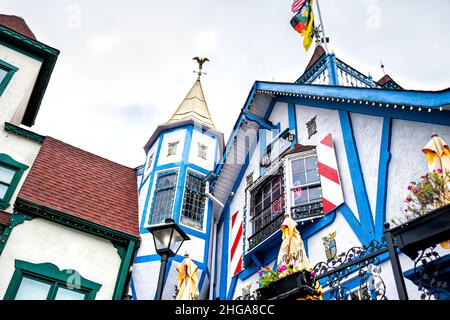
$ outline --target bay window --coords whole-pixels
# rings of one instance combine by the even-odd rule
[[[283,174],[283,169],[281,166],[275,174],[268,175],[267,178],[251,191],[251,216],[252,234],[249,238],[249,249],[251,249],[266,239],[279,229],[285,213],[285,194]]]
[[[291,203],[291,213],[294,220],[302,220],[316,217],[323,214],[322,195],[320,177],[318,170],[318,165],[317,156],[314,150],[299,153],[299,156],[291,160],[291,183],[290,187]]]

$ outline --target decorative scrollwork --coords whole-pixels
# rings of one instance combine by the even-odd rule
[[[415,279],[417,282],[419,291],[421,291],[421,300],[431,300],[431,297],[439,301],[443,295],[448,295],[448,285],[446,281],[439,279],[441,268],[440,263],[441,257],[435,250],[435,246],[432,246],[421,251],[421,252],[414,262],[414,271]]]
[[[357,271],[360,280],[359,289],[364,291],[364,297],[374,300],[386,300],[385,294],[386,286],[380,274],[382,269],[377,265],[380,263],[379,255],[387,251],[386,243],[373,240],[368,246],[353,247],[346,252],[340,254],[334,259],[330,259],[325,262],[320,262],[313,267],[316,274],[317,279],[326,278],[326,282],[329,287],[330,299],[335,300],[346,300],[353,299],[355,290],[348,287],[345,282],[350,275]]]
[[[259,300],[257,291],[251,291],[251,286],[252,286],[251,284],[242,288],[242,295],[235,298],[235,300]]]

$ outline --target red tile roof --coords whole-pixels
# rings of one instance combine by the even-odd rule
[[[0,211],[0,225],[4,225],[4,226],[8,225],[11,217],[11,214],[6,212]]]
[[[312,66],[325,54],[325,50],[323,48],[319,43],[316,47],[314,52],[306,68],[305,67],[305,72]]]
[[[133,236],[139,237],[138,218],[138,201],[136,175],[134,170],[90,153],[50,137],[46,137],[39,153],[18,195],[19,198],[69,214]]]
[[[0,14],[0,25],[2,25],[19,33],[25,36],[33,39],[36,40],[35,36],[28,26],[23,18],[17,16]]]

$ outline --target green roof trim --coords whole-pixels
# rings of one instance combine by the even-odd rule
[[[60,51],[35,40],[18,33],[4,26],[0,26],[0,43],[4,44],[10,48],[40,61],[42,61],[42,64],[26,110],[21,123],[31,127],[34,123],[36,117],[46,89]]]
[[[41,135],[15,125],[7,122],[5,122],[4,129],[5,127],[5,131],[15,134],[40,143],[43,143],[45,139],[45,136]]]
[[[21,213],[35,217],[39,217],[77,230],[121,244],[127,244],[130,240],[134,241],[137,246],[140,242],[140,238],[96,223],[77,217],[73,215],[56,210],[18,197],[14,205],[15,212]]]

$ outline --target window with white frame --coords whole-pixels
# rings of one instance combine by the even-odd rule
[[[181,223],[200,230],[203,228],[203,223],[205,207],[205,201],[206,197],[205,192],[206,185],[204,179],[200,176],[192,172],[188,172],[186,179],[186,185],[185,187],[183,204],[181,216]]]
[[[291,159],[291,170],[290,174],[291,182],[290,188],[291,204],[291,214],[294,219],[299,220],[313,218],[323,214],[322,195],[320,178],[318,170],[318,165],[317,156],[315,150],[309,150],[299,153],[296,158]]]
[[[371,297],[370,292],[367,286],[363,287],[359,287],[351,292],[349,294],[349,300],[371,300]]]
[[[172,212],[175,193],[177,181],[177,171],[171,170],[158,174],[157,182],[156,183],[153,202],[151,211],[150,224],[156,224],[164,222],[168,218],[172,218]]]

